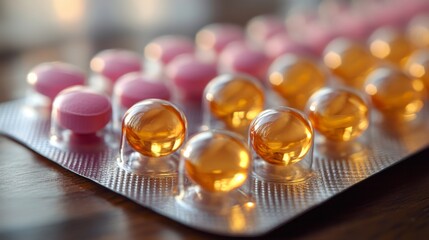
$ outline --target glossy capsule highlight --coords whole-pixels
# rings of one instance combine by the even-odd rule
[[[410,40],[413,44],[419,48],[428,48],[429,46],[429,15],[420,15],[412,19],[407,28],[407,35]]]
[[[399,66],[403,66],[406,62],[409,56],[415,49],[414,47],[404,34],[399,31],[392,28],[380,28],[371,35],[369,42],[369,48],[372,55],[379,59],[388,61]]]
[[[231,133],[219,131],[205,131],[194,136],[187,142],[182,150],[182,159],[184,159],[184,166],[186,175],[196,184],[202,189],[209,192],[218,193],[226,193],[238,188],[244,184],[248,177],[249,169],[251,165],[251,155],[249,149],[241,138]]]
[[[207,86],[205,90],[204,97],[205,105],[208,110],[208,114],[213,115],[216,121],[221,121],[227,129],[242,134],[246,134],[250,123],[264,108],[265,102],[265,96],[262,86],[251,76],[236,74],[224,74],[213,79]]]
[[[147,157],[162,157],[174,153],[183,143],[186,137],[187,129],[187,124],[186,119],[182,112],[170,103],[166,101],[157,99],[149,99],[140,102],[134,105],[125,113],[122,124],[122,133],[128,143],[134,150]]]
[[[410,57],[404,67],[405,72],[409,74],[410,76],[414,78],[420,79],[422,80],[424,85],[425,85],[426,93],[429,94],[429,50],[427,49],[422,49],[414,52]]]
[[[312,60],[305,57],[291,54],[287,54],[275,61],[270,68],[269,75],[269,83],[272,89],[287,101],[288,106],[303,110],[307,101],[314,92],[326,85],[326,75],[323,69]]]
[[[424,89],[424,83],[419,79],[413,79],[398,69],[390,67],[383,67],[373,71],[368,77],[365,87],[365,91],[371,100],[373,106],[381,112],[384,117],[393,120],[410,120],[415,118],[418,112],[422,109],[424,102],[424,97],[423,93]]]
[[[326,138],[333,141],[350,141],[362,135],[368,127],[369,123],[369,109],[367,104],[363,98],[358,93],[348,89],[343,89],[325,88],[315,93],[310,99],[306,107],[306,111],[312,123],[314,128]]]
[[[343,38],[339,38],[332,41],[325,49],[323,59],[324,64],[346,85],[358,89],[362,89],[367,75],[377,66],[377,59],[371,55],[371,54],[363,45]]]
[[[313,130],[311,125],[304,115],[295,109],[283,107],[280,107],[275,109],[269,109],[262,112],[252,123],[249,130],[249,140],[250,144],[256,153],[265,161],[274,165],[285,166],[293,164],[303,160],[306,155],[312,147],[313,139]]]

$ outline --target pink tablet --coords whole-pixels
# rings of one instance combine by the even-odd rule
[[[63,90],[69,87],[77,85],[82,85],[85,83],[86,77],[83,71],[74,66],[70,64],[59,62],[49,62],[40,64],[35,67],[28,73],[27,77],[27,81],[33,88],[37,92],[53,100],[58,93]]]
[[[91,61],[90,66],[92,71],[101,75],[114,82],[120,77],[127,73],[141,71],[143,67],[141,57],[137,54],[131,51],[119,49],[109,49],[101,52],[96,55]]]
[[[428,4],[426,0],[409,0],[405,1],[401,0],[392,0],[387,3],[375,1],[369,2],[365,6],[364,12],[371,24],[372,28],[374,30],[384,26],[405,27],[408,21],[414,16],[422,12],[427,11]]]
[[[170,92],[162,80],[145,76],[141,73],[130,73],[121,77],[116,83],[114,87],[114,96],[119,100],[119,104],[123,107],[127,109],[129,108],[139,101],[151,98],[154,98],[166,100],[170,100]]]
[[[359,41],[365,41],[367,37],[372,33],[373,27],[367,17],[359,14],[348,11],[343,12],[338,14],[332,17],[329,26],[335,33],[334,35],[336,35]]]
[[[112,111],[110,100],[107,96],[94,91],[87,87],[73,87],[64,90],[58,94],[53,103],[53,109],[52,111],[54,122],[63,128],[70,130],[74,133],[79,134],[86,134],[95,133],[105,127],[110,122]]]
[[[207,62],[200,60],[193,55],[187,54],[179,56],[167,65],[167,75],[174,85],[176,89],[180,91],[182,98],[186,100],[197,101],[201,101],[202,95],[205,87],[210,80],[217,76],[218,72],[215,64]]]
[[[395,16],[394,19],[397,25],[402,27],[406,26],[407,22],[409,21],[415,16],[428,11],[429,3],[429,1],[425,0],[396,0],[391,2],[393,2],[393,7],[392,14],[396,15]]]
[[[177,56],[182,54],[189,53],[194,53],[194,44],[191,39],[183,36],[175,35],[168,35],[164,36],[161,36],[154,39],[145,47],[144,54],[146,58],[157,61],[161,62],[163,64],[167,64]]]
[[[254,41],[259,44],[263,44],[272,37],[280,33],[286,33],[286,28],[283,19],[274,15],[261,15],[253,18],[247,23],[246,31],[249,37]]]
[[[237,25],[229,24],[214,23],[206,26],[199,31],[196,35],[196,43],[199,48],[203,50],[216,52],[214,53],[219,54],[226,46],[228,44],[235,41],[243,40],[245,37],[243,29]]]
[[[316,55],[320,56],[323,52],[324,49],[329,42],[335,38],[338,37],[338,33],[334,32],[330,27],[323,23],[319,21],[314,21],[305,26],[305,29],[303,33],[302,39],[297,40],[301,41],[303,45],[312,51]]]
[[[308,55],[311,54],[310,50],[308,49],[303,45],[292,39],[291,38],[287,33],[281,33],[276,35],[271,38],[266,42],[264,47],[264,51],[270,62],[274,61],[277,58],[287,53],[300,54]]]
[[[264,81],[269,62],[268,59],[263,52],[257,50],[252,48],[247,44],[241,41],[231,43],[222,51],[219,57],[219,66],[221,70],[226,72],[233,73],[246,73],[255,77],[261,81]]]

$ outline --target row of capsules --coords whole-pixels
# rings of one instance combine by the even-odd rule
[[[258,16],[247,24],[247,35],[240,27],[229,24],[210,24],[196,34],[196,49],[191,39],[180,36],[163,36],[155,39],[145,47],[143,64],[139,55],[125,50],[105,50],[92,58],[90,84],[93,88],[72,86],[85,84],[85,74],[73,66],[63,63],[45,63],[34,68],[28,75],[28,80],[35,90],[52,101],[52,142],[62,147],[83,146],[90,150],[109,141],[114,146],[120,138],[118,164],[127,171],[151,177],[161,177],[179,174],[180,201],[205,208],[225,209],[236,204],[249,203],[252,190],[250,180],[251,173],[264,180],[285,183],[301,182],[311,176],[315,135],[313,127],[318,131],[323,145],[341,146],[360,138],[369,125],[369,104],[378,109],[384,119],[406,122],[416,118],[423,106],[424,98],[423,88],[429,81],[429,56],[424,48],[429,46],[427,16],[417,16],[406,27],[409,37],[402,33],[404,20],[429,7],[422,1],[414,0],[406,16],[399,14],[399,1],[392,1],[391,14],[387,19],[368,19],[356,13],[356,7],[321,4],[324,13],[336,13],[329,16],[291,14],[286,23],[274,16]],[[381,9],[370,5],[372,13],[386,12],[386,8]],[[367,48],[360,43],[371,32]],[[187,140],[189,130],[199,132]],[[402,29],[385,28],[386,23]],[[316,62],[319,55],[324,63]],[[193,119],[189,127],[187,117]],[[113,110],[109,97],[113,98]],[[177,103],[178,108],[169,101]]]

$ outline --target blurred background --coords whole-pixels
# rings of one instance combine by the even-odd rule
[[[162,34],[170,33],[193,34],[200,28],[210,22],[217,21],[244,23],[253,16],[263,13],[283,13],[291,1],[270,0],[266,1],[251,0],[241,1],[213,0],[127,0],[123,1],[119,0],[106,1],[100,0],[38,0],[34,1],[20,0],[7,0],[0,2],[0,29],[2,37],[0,41],[0,49],[4,51],[11,48],[33,47],[38,45],[49,44],[63,40],[87,39],[104,41],[109,38],[116,38],[121,36],[136,41],[143,41],[147,38]]]
[[[142,53],[145,44],[155,37],[164,34],[181,34],[193,37],[200,28],[212,22],[230,22],[243,25],[254,16],[267,13],[284,15],[292,4],[298,5],[303,1],[307,6],[319,1],[243,0],[232,1],[222,0],[116,0],[109,1],[99,0],[1,0],[0,8],[0,87],[7,90],[0,97],[0,101],[22,97],[25,93],[26,84],[25,77],[28,71],[36,64],[46,61],[66,61],[88,70],[90,58],[100,50],[108,48],[123,48],[132,50]]]
[[[89,60],[100,50],[111,48],[122,48],[131,50],[143,55],[144,46],[155,37],[167,34],[180,34],[194,38],[196,32],[207,24],[217,22],[228,22],[244,26],[253,17],[264,14],[273,14],[287,20],[287,35],[295,35],[304,29],[304,34],[295,39],[306,44],[316,42],[326,43],[337,34],[366,35],[379,26],[390,24],[404,27],[410,17],[419,12],[429,10],[427,0],[265,0],[143,0],[31,0],[0,0],[0,102],[21,97],[25,94],[26,88],[25,76],[32,67],[42,62],[53,61],[63,61],[76,65],[89,72]],[[429,40],[429,32],[425,37]],[[359,40],[367,41],[365,37]]]

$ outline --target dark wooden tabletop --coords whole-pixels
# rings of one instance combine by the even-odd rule
[[[68,171],[4,136],[0,136],[0,239],[225,239],[222,237],[208,234],[190,228],[157,214],[126,199],[94,183]],[[303,215],[263,237],[298,239],[429,239],[429,148],[370,178],[335,197],[319,207]],[[30,67],[41,61],[65,58],[58,55],[61,49],[39,48],[35,51],[29,51],[24,54],[13,52],[2,55],[0,61],[0,102],[23,97],[26,89],[25,76]],[[67,58],[71,63],[87,62],[88,58],[95,50],[85,49],[81,51],[88,54],[79,58]]]

